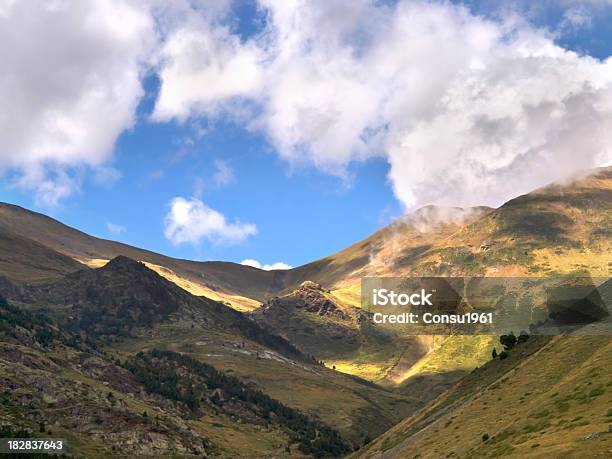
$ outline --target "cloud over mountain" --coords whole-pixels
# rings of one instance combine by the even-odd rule
[[[280,156],[291,162],[311,164],[339,175],[350,162],[381,154],[390,164],[389,178],[397,197],[408,207],[430,203],[454,205],[499,204],[510,197],[576,171],[608,163],[612,158],[612,59],[602,61],[566,50],[555,43],[552,33],[534,27],[515,14],[496,21],[473,15],[467,8],[449,3],[402,1],[392,6],[363,1],[297,3],[263,0],[259,3],[267,15],[263,33],[242,41],[221,24],[207,23],[208,28],[179,29],[170,37],[164,51],[164,64],[161,71],[162,86],[155,113],[157,118],[166,119],[230,114],[266,136]]]
[[[277,262],[270,264],[262,264],[258,261],[254,259],[244,259],[240,264],[268,271],[271,270],[287,270],[293,267],[283,262]]]

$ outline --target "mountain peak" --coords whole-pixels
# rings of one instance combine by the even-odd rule
[[[323,289],[321,285],[313,281],[307,280],[300,285],[299,290],[310,290],[323,291]]]
[[[108,262],[102,269],[129,269],[133,270],[134,269],[139,269],[145,266],[140,262],[126,256],[119,255]]]

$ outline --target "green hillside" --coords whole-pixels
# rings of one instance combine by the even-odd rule
[[[465,377],[461,382],[357,453],[353,457],[399,458],[404,457],[438,458],[443,457],[469,458],[484,457],[601,458],[609,456],[612,445],[612,434],[608,432],[612,421],[612,340],[606,337],[579,337],[531,338],[510,351],[508,358],[491,360]]]

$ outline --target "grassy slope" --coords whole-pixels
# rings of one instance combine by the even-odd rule
[[[332,425],[354,444],[360,445],[367,439],[372,439],[396,423],[419,405],[413,397],[392,392],[345,374],[324,367],[297,363],[267,349],[229,334],[205,332],[193,330],[188,322],[158,326],[149,338],[127,340],[112,347],[121,359],[138,351],[156,348],[184,353],[257,385],[266,393],[287,405],[319,417],[323,422]]]
[[[243,422],[237,422],[229,416],[212,411],[206,412],[200,417],[182,417],[171,403],[145,394],[140,386],[126,387],[124,370],[100,358],[81,354],[60,344],[48,349],[34,348],[0,342],[0,399],[0,423],[29,428],[38,433],[38,422],[43,420],[54,437],[66,438],[72,452],[91,458],[104,458],[114,454],[111,445],[118,445],[123,453],[165,455],[172,451],[178,455],[191,455],[193,447],[202,447],[200,438],[206,438],[214,444],[220,457],[266,457],[273,453],[286,455],[284,448],[288,441],[287,433],[275,427],[265,428]],[[94,361],[103,371],[93,373],[89,365]],[[108,398],[109,391],[113,393],[114,402]],[[148,417],[142,417],[146,410]]]
[[[612,435],[607,432],[612,419],[612,379],[609,372],[612,367],[612,340],[608,337],[557,337],[552,339],[532,337],[528,342],[512,350],[508,359],[491,361],[468,376],[457,385],[416,414],[405,420],[358,453],[356,457],[427,457],[555,457],[559,458],[608,457],[612,444]],[[485,433],[490,438],[483,442]]]

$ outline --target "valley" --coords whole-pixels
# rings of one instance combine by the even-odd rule
[[[362,241],[327,257],[293,269],[266,271],[229,262],[199,262],[176,259],[116,242],[95,238],[41,214],[8,204],[0,204],[0,425],[36,436],[51,433],[68,439],[76,456],[103,457],[121,454],[223,457],[487,457],[579,457],[585,447],[601,458],[612,449],[609,433],[612,381],[609,336],[530,337],[500,357],[492,358],[492,349],[502,352],[498,336],[413,336],[373,325],[371,314],[360,308],[361,278],[368,276],[465,276],[536,277],[570,275],[609,277],[612,272],[612,168],[601,168],[561,184],[553,184],[514,199],[496,209],[482,207],[466,209],[429,206],[407,215]]]

